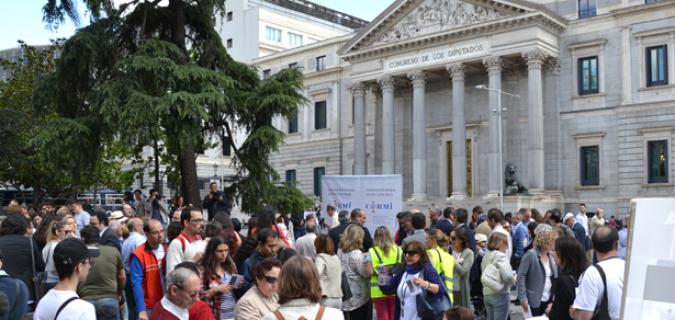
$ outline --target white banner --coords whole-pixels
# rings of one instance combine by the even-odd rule
[[[322,176],[322,212],[326,212],[327,205],[333,205],[337,211],[346,210],[350,212],[354,209],[361,208],[366,212],[366,226],[373,236],[377,226],[384,225],[389,229],[393,236],[398,227],[396,214],[402,210],[402,177],[398,175],[363,175],[361,176]]]

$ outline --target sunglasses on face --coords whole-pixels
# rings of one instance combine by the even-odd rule
[[[269,276],[264,276],[265,280],[268,284],[273,285],[277,282],[278,278]]]

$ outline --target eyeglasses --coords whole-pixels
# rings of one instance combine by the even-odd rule
[[[421,254],[417,251],[407,251],[406,250],[405,255],[407,255],[411,256]]]
[[[273,285],[277,282],[278,278],[277,277],[265,276],[264,275],[265,280],[268,284]]]
[[[191,219],[190,222],[197,223],[204,223],[204,219]]]

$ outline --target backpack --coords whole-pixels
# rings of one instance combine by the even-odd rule
[[[325,311],[325,306],[321,305],[315,317],[314,316],[314,320],[321,320]],[[277,320],[285,320],[285,319],[282,313],[281,313],[279,309],[277,309],[273,313]],[[297,319],[299,320],[309,320],[303,316],[300,316],[301,317]]]

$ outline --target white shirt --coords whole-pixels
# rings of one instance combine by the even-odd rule
[[[89,225],[90,221],[90,214],[86,211],[82,211],[74,215],[74,218],[76,222],[77,228],[76,232],[77,238],[80,238],[80,230],[86,226]]]
[[[586,215],[586,214],[580,212],[579,211],[575,217],[576,222],[582,225],[585,231],[587,237],[588,236],[591,234],[589,232],[588,219]]]
[[[178,306],[172,302],[165,296],[161,299],[161,301],[162,307],[167,311],[182,320],[189,320],[189,311]]]
[[[47,292],[47,293],[39,302],[33,317],[34,320],[53,320],[60,306],[67,300],[72,297],[80,297],[73,291],[67,291],[52,289]],[[70,302],[61,312],[57,320],[96,320],[96,314],[94,306],[90,303],[82,299],[78,299]]]
[[[552,272],[550,261],[546,263],[545,264],[543,260],[541,262],[544,268],[545,272],[545,282],[541,300],[543,302],[548,302],[549,299],[551,295],[551,290],[552,284],[551,280]]]
[[[417,320],[422,319],[417,315],[416,299],[416,295],[421,293],[421,288],[414,285],[411,288],[408,284],[408,281],[413,281],[411,280],[419,276],[420,273],[413,274],[409,274],[406,272],[403,276],[397,288],[397,295],[400,301],[400,320]]]
[[[176,238],[177,239],[172,240],[168,248],[166,256],[166,272],[167,274],[174,269],[176,265],[182,262],[187,261],[192,261],[192,259],[197,253],[201,253],[205,252],[205,248],[207,242],[203,240],[196,240],[191,243],[185,238],[185,248],[183,251],[183,245],[180,239]]]
[[[618,320],[620,316],[620,308],[622,296],[625,264],[624,260],[617,258],[611,258],[598,263],[602,268],[606,276],[608,297],[608,306],[610,318],[614,320]],[[604,287],[599,273],[594,266],[590,266],[581,277],[578,292],[575,300],[573,306],[576,309],[588,311],[594,311],[596,307],[600,304],[603,296]]]
[[[312,303],[304,299],[293,299],[278,308],[284,318],[288,320],[304,318],[307,319],[315,319],[316,316],[320,308],[320,304],[316,303]],[[344,320],[344,315],[340,310],[326,306],[324,312],[322,319],[337,320]],[[262,320],[275,320],[277,319],[274,313],[269,313],[263,317]]]
[[[512,241],[511,236],[508,231],[505,230],[502,226],[498,224],[493,230],[493,232],[499,232],[507,236],[508,238],[508,246],[506,254],[509,260],[512,255],[513,249],[512,245]]]

